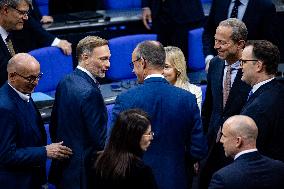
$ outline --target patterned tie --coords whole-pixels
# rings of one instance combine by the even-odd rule
[[[15,51],[13,45],[10,35],[8,35],[8,36],[5,40],[9,51],[12,57],[13,56],[15,55]]]
[[[232,69],[230,65],[229,66],[228,64],[227,69],[224,82],[223,93],[223,108],[225,107],[229,94],[231,87],[231,71]]]
[[[230,18],[238,18],[238,8],[240,4],[241,6],[241,4],[240,0],[235,0],[235,2],[231,13]]]

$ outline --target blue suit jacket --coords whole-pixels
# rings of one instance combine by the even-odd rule
[[[34,104],[31,98],[29,103],[20,98],[20,96],[6,83],[0,90],[0,136],[1,140],[0,145],[0,187],[7,189],[37,189],[46,182],[45,172],[46,152],[44,145],[46,145],[46,135],[39,112],[34,108],[29,108],[35,105]]]
[[[284,122],[284,87],[284,83],[278,80],[274,79],[260,87],[249,99],[247,103],[243,109],[242,108],[241,114],[246,115],[250,117],[255,121],[258,128],[259,132],[257,140],[257,147],[261,153],[271,158],[280,160],[284,162],[284,142],[283,144],[284,128],[283,126]]]
[[[276,10],[275,5],[269,0],[249,0],[249,2],[242,20],[245,23],[248,30],[248,39],[252,40],[253,39],[264,39],[269,40],[276,43],[274,25]],[[203,51],[206,56],[210,54],[214,55],[216,51],[214,49],[214,37],[216,29],[220,22],[228,18],[228,12],[229,6],[232,0],[213,0],[207,22],[204,29],[203,38]]]
[[[106,133],[107,113],[103,98],[97,84],[84,72],[76,68],[75,71],[64,78],[59,84],[56,91],[56,95],[52,115],[50,129],[51,138],[53,142],[57,142],[64,141],[64,144],[73,150],[73,154],[70,158],[63,161],[52,161],[49,179],[52,183],[63,186],[61,188],[76,189],[83,189],[88,187],[88,178],[89,170],[92,166],[92,157],[99,150],[103,150],[106,137]]]
[[[231,116],[239,114],[242,108],[246,102],[248,94],[250,90],[250,86],[241,81],[242,73],[241,69],[238,71],[235,79],[231,89],[229,95],[225,108],[223,110],[223,77],[224,73],[225,61],[215,56],[211,61],[207,77],[207,81],[208,81],[205,99],[204,103],[202,107],[202,119],[204,128],[207,135],[208,145],[209,149],[207,158],[204,166],[201,170],[200,181],[201,188],[207,188],[213,173],[229,163],[231,160],[225,157],[223,148],[220,142],[216,143],[216,139],[217,133],[219,129],[223,124],[225,120]]]
[[[132,108],[139,108],[148,113],[151,119],[152,130],[155,134],[154,139],[144,155],[144,160],[152,169],[157,182],[160,189],[169,189],[176,188],[183,189],[187,188],[187,179],[185,163],[185,157],[190,156],[197,160],[199,160],[205,156],[207,151],[205,139],[203,135],[199,109],[197,105],[195,96],[184,90],[170,85],[165,79],[158,77],[153,77],[145,80],[143,84],[122,94],[117,97],[115,105],[113,109],[113,114],[114,122],[120,112]]]
[[[284,189],[284,163],[280,161],[274,160],[267,157],[261,155],[257,152],[252,152],[250,153],[244,154],[239,157],[231,164],[223,168],[214,174],[210,184],[209,189],[269,189]]]

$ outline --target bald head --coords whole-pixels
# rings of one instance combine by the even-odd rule
[[[224,150],[227,157],[233,157],[238,153],[242,151],[256,148],[256,141],[258,133],[258,129],[254,121],[250,117],[242,115],[237,115],[231,117],[227,119],[223,125],[222,132],[222,136],[220,142],[223,143]]]
[[[41,76],[40,71],[40,65],[38,61],[32,56],[26,53],[19,53],[12,57],[9,61],[7,67],[8,76],[8,80],[9,84],[13,86],[14,88],[23,93],[31,93],[34,89],[37,84],[38,84],[38,80]]]

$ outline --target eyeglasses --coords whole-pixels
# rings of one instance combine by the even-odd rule
[[[29,11],[23,11],[16,8],[12,6],[10,6],[11,8],[15,10],[22,16],[24,16],[28,17],[30,13]]]
[[[142,134],[145,136],[152,136],[153,137],[154,136],[154,132],[150,131],[152,132],[150,132],[146,134]]]
[[[131,69],[133,70],[134,68],[134,63],[140,60],[142,57],[138,58],[135,60],[129,63]]]
[[[244,60],[246,59],[242,59],[238,60],[240,61],[240,66],[242,66],[249,61],[259,61],[256,59],[250,59]]]
[[[21,77],[30,83],[32,83],[36,81],[37,80],[41,79],[41,78],[43,74],[44,73],[40,73],[40,74],[36,76],[32,75],[26,77],[21,75],[22,74],[19,74],[16,72],[13,73]]]

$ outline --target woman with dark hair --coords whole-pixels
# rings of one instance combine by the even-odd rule
[[[134,189],[156,189],[157,187],[151,168],[144,164],[141,157],[150,144],[154,134],[151,130],[151,125],[147,114],[141,110],[137,109],[131,109],[121,113],[116,121],[111,133],[108,144],[107,144],[103,153],[98,158],[95,164],[95,169],[94,188],[99,189],[121,188],[128,189],[136,188]]]

